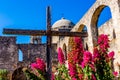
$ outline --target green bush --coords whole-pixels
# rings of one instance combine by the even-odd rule
[[[8,72],[6,69],[0,69],[0,80],[7,80],[7,76]]]

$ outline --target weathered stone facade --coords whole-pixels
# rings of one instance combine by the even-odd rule
[[[0,37],[0,68],[2,69],[6,69],[10,71],[12,71],[17,67],[18,59],[18,50],[17,45],[15,41],[16,41],[15,37]]]
[[[88,50],[92,52],[93,52],[93,47],[96,46],[98,35],[103,34],[108,34],[109,36],[110,42],[110,46],[109,51],[115,51],[115,58],[114,62],[116,62],[113,64],[117,65],[117,67],[120,65],[119,63],[120,53],[119,55],[120,51],[120,44],[119,46],[120,42],[120,0],[96,0],[96,1],[83,17],[78,22],[72,29],[71,31],[76,31],[81,32],[84,28],[86,25],[87,29],[88,37],[84,38],[84,45],[87,46]],[[105,7],[109,7],[110,9],[112,18],[104,24],[98,29],[97,23],[99,18],[99,16],[102,11]],[[72,41],[71,41],[72,39],[68,37],[65,37],[65,38],[59,41],[58,46],[58,47],[62,47],[62,49],[65,44],[67,48],[67,51],[69,51],[70,46]],[[115,69],[117,70],[119,69]]]
[[[38,58],[42,58],[45,62],[46,60],[46,44],[16,44],[16,37],[10,37],[6,36],[8,37],[0,37],[0,69],[6,69],[11,72],[12,72],[17,69],[21,67],[29,67],[30,63],[35,61],[37,57]],[[57,58],[56,47],[57,49],[56,44],[52,44],[52,49],[51,47],[52,51],[52,53],[51,57],[52,55],[52,60],[53,62],[57,62]],[[23,54],[23,61],[21,62],[18,60],[19,56],[19,55],[18,51],[21,50]]]

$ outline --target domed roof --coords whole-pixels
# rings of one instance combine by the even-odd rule
[[[55,22],[52,26],[52,28],[54,28],[55,29],[64,27],[65,28],[72,28],[74,25],[74,23],[69,20],[65,19],[66,18],[61,18],[61,19]]]

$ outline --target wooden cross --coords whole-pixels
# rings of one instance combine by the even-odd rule
[[[52,39],[51,41],[52,38],[50,37],[55,36],[67,36],[74,37],[75,36],[80,37],[84,37],[88,36],[87,32],[69,32],[61,31],[63,32],[55,31],[51,30],[51,19],[50,8],[48,5],[47,10],[47,30],[30,30],[16,29],[3,29],[3,34],[7,34],[22,35],[27,35],[40,36],[44,36],[42,35],[47,36],[47,39],[46,46],[47,44],[46,49],[46,58],[47,62],[46,60],[47,64],[47,80],[50,80],[51,78],[51,66],[52,68],[51,63],[52,65],[51,58],[51,49]]]

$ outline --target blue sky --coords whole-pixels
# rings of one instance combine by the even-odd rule
[[[56,21],[60,19],[62,18],[60,17],[65,17],[65,18],[70,20],[74,22],[75,23],[77,23],[87,11],[94,3],[97,0],[0,0],[0,35],[2,35],[2,29],[5,28],[25,29],[30,29],[45,30],[46,28],[46,8],[49,4],[51,6],[52,10],[52,24]],[[98,26],[102,24],[111,17],[109,7],[105,8],[101,14],[101,15],[98,22]],[[29,43],[29,36],[17,36],[17,43]],[[45,42],[45,39],[43,39],[43,42]]]

